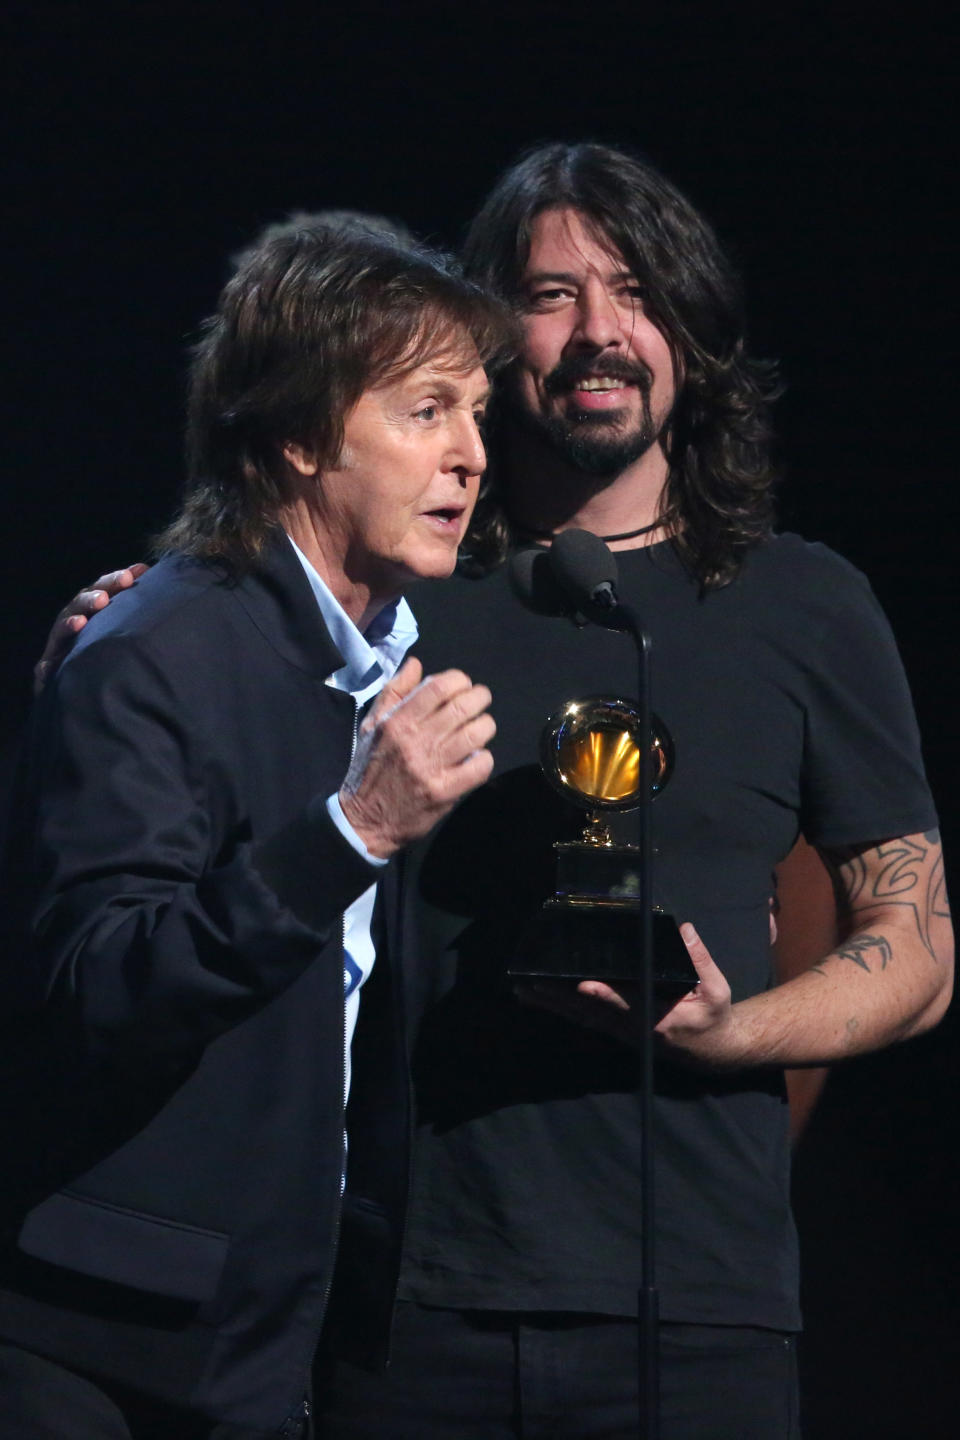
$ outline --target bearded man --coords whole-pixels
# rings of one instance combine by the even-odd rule
[[[491,474],[466,539],[460,577],[416,593],[427,667],[457,662],[491,687],[498,726],[494,775],[407,858],[405,915],[416,1117],[412,1184],[389,1368],[381,1379],[341,1364],[322,1435],[354,1437],[624,1437],[637,1435],[637,1288],[640,1281],[638,1023],[630,994],[596,981],[515,994],[507,975],[530,919],[553,890],[552,842],[578,835],[581,819],[546,783],[536,762],[543,723],[565,700],[633,692],[634,661],[623,635],[525,612],[512,594],[503,563],[515,547],[579,526],[603,537],[617,554],[620,592],[653,634],[653,704],[676,745],[676,773],[652,806],[656,901],[677,917],[700,983],[658,1021],[655,1081],[656,1236],[663,1440],[783,1440],[798,1433],[794,1338],[800,1326],[783,1066],[825,1064],[915,1035],[937,1022],[951,995],[952,946],[935,812],[925,782],[910,700],[892,637],[863,577],[826,548],[772,532],[768,410],[772,374],[747,354],[737,286],[712,230],[678,191],[646,164],[604,146],[546,145],[504,174],[471,226],[464,253],[469,274],[508,300],[523,325],[522,353],[499,381],[490,434]],[[773,985],[768,936],[769,877],[802,833],[831,867],[844,913],[844,942],[788,983]],[[344,1249],[342,1274],[358,1274]]]

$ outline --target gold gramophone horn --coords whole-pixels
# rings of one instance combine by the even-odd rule
[[[638,708],[623,698],[601,695],[568,701],[550,717],[541,736],[540,759],[544,773],[561,792],[587,810],[626,810],[639,804],[640,784],[640,718]],[[674,770],[674,743],[662,721],[652,713],[650,738],[651,766],[651,797],[661,792]]]

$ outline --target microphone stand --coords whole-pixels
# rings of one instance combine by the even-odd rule
[[[619,603],[613,587],[604,585],[593,592],[590,618],[604,626],[629,633],[636,647],[639,726],[641,739],[639,762],[640,801],[637,811],[637,838],[640,862],[640,947],[641,965],[639,1019],[641,1040],[640,1155],[641,1213],[640,1244],[640,1284],[638,1296],[639,1343],[638,1366],[641,1440],[659,1440],[659,1294],[656,1286],[655,1257],[653,1110],[653,1036],[654,1020],[652,896],[652,859],[650,817],[652,773],[650,706],[650,664],[651,640],[632,607]]]
[[[636,648],[639,727],[639,803],[636,814],[640,880],[638,941],[641,962],[639,992],[640,1050],[640,1173],[641,1195],[638,1380],[640,1440],[659,1440],[659,1300],[655,1272],[653,1105],[653,1029],[654,1025],[652,857],[650,823],[652,772],[650,705],[650,638],[633,608],[620,602],[615,589],[616,563],[602,539],[588,532],[572,530],[558,535],[550,551],[532,555],[514,575],[523,603],[542,613],[565,613],[578,625],[588,621],[631,634]]]

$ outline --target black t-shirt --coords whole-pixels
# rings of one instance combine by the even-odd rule
[[[554,840],[577,838],[583,814],[545,782],[537,761],[540,732],[562,701],[591,694],[635,694],[635,653],[627,636],[526,613],[514,599],[503,570],[479,581],[462,578],[413,591],[427,673],[455,665],[494,691],[496,773],[409,858],[407,943],[417,1118],[412,1195],[400,1296],[442,1306],[634,1314],[639,1270],[638,1060],[635,1052],[600,1034],[517,1003],[504,973],[527,921],[554,888]],[[652,806],[656,900],[678,920],[692,920],[740,1000],[770,985],[768,910],[772,871],[802,831],[811,842],[838,846],[920,831],[935,826],[910,701],[892,636],[863,576],[826,548],[786,535],[755,549],[735,582],[702,598],[668,543],[618,554],[621,596],[636,608],[653,638],[652,702],[675,742],[676,772]],[[782,1072],[766,1069],[706,1078],[660,1062],[655,1079],[656,1253],[662,1317],[687,1322],[798,1327],[796,1240],[788,1202],[789,1156]],[[626,839],[632,819],[616,817]]]

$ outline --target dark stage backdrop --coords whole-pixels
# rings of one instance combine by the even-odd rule
[[[85,580],[144,554],[145,537],[167,518],[178,490],[185,345],[215,300],[229,253],[289,209],[346,206],[402,216],[417,232],[453,246],[493,176],[522,146],[543,138],[601,138],[644,149],[712,217],[745,272],[755,348],[781,359],[788,390],[780,406],[784,525],[837,547],[869,573],[899,635],[924,730],[929,767],[957,875],[954,616],[958,506],[954,459],[956,247],[950,35],[904,4],[641,4],[500,6],[348,4],[21,3],[7,0],[6,234],[12,311],[6,327],[3,753],[7,769],[28,700],[28,673],[55,610]],[[958,1395],[956,1016],[931,1037],[836,1071],[797,1161],[797,1198],[806,1270],[806,1432],[810,1440],[953,1436]]]

